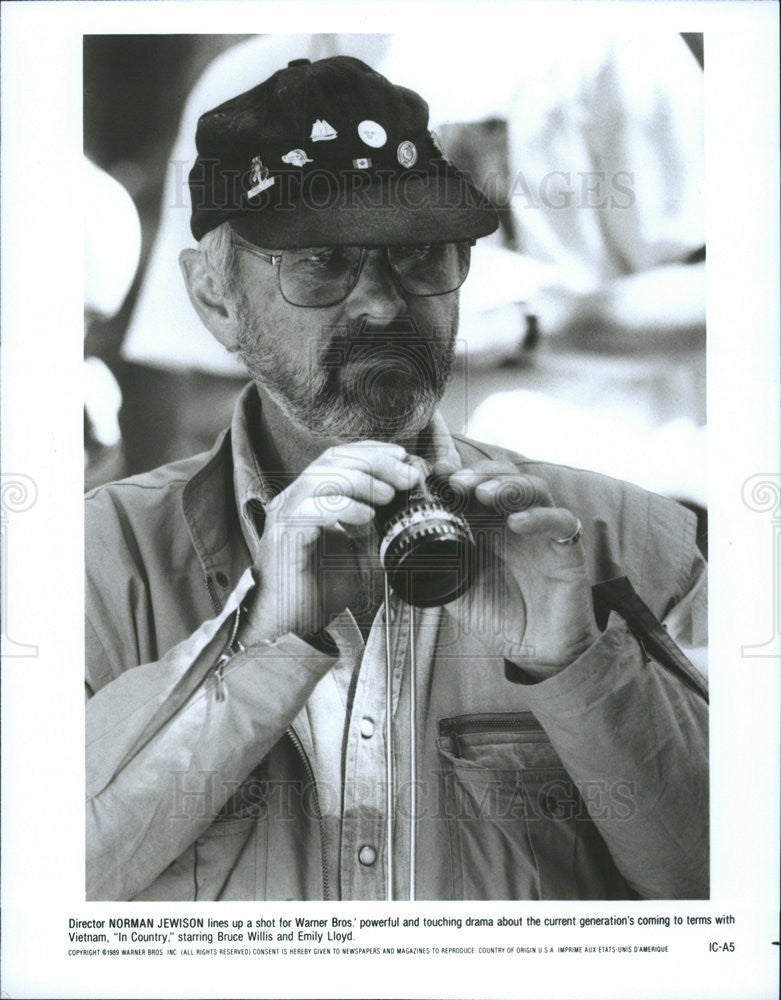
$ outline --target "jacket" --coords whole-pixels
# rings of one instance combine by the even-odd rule
[[[291,634],[250,653],[231,653],[243,601],[254,585],[236,488],[238,415],[211,452],[94,491],[87,496],[87,899],[177,900],[382,898],[384,816],[369,780],[360,799],[349,767],[361,748],[383,740],[388,728],[378,705],[349,725],[377,724],[372,740],[355,730],[345,754],[345,802],[337,848],[305,711],[335,660]],[[417,825],[416,899],[582,899],[707,898],[709,882],[707,709],[704,701],[657,663],[615,612],[603,618],[597,642],[562,672],[537,684],[519,683],[438,608],[421,620],[417,641]],[[705,567],[695,545],[694,517],[679,505],[608,477],[511,456],[519,470],[546,478],[555,501],[580,518],[589,571],[593,582],[625,574],[673,639],[691,651],[703,646],[706,626]],[[456,436],[455,444],[463,462],[510,453]],[[410,649],[400,628],[393,652],[397,677],[404,677]],[[401,857],[408,826],[400,787],[394,820]],[[394,710],[401,717],[408,697],[401,680]],[[399,897],[407,891],[402,863],[396,865]],[[360,671],[369,673],[369,646],[378,639],[372,631]]]

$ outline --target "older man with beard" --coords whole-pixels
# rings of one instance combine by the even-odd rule
[[[179,258],[190,298],[204,325],[228,350],[238,352],[252,375],[229,428],[211,453],[98,489],[87,501],[88,899],[533,899],[703,897],[708,893],[707,711],[704,681],[674,640],[693,651],[703,647],[705,624],[704,567],[694,544],[694,519],[677,505],[605,477],[535,462],[449,434],[436,408],[447,383],[470,244],[496,228],[495,212],[446,158],[428,128],[428,109],[418,94],[393,85],[356,59],[300,60],[200,118],[191,183],[193,234],[200,244]],[[466,589],[415,608],[390,591],[378,551],[378,515],[434,481],[471,540]]]

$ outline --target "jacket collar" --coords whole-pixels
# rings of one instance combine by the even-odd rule
[[[221,434],[206,461],[185,485],[182,496],[182,510],[191,540],[207,579],[212,596],[221,598],[220,605],[235,586],[242,573],[251,563],[250,555],[239,524],[234,491],[231,453],[232,449],[232,432],[229,428]]]
[[[262,531],[263,508],[275,489],[265,476],[252,444],[250,428],[260,419],[260,400],[252,382],[241,391],[235,405],[231,425],[217,440],[205,463],[186,484],[183,493],[183,512],[190,536],[206,576],[218,585],[219,591],[229,592],[252,561],[251,554],[255,549]]]
[[[261,468],[262,456],[257,455],[253,442],[251,428],[260,426],[262,404],[254,383],[250,383],[242,390],[234,409],[231,428],[231,456],[232,460],[234,501],[241,531],[248,551],[252,553],[256,551],[263,528],[265,506],[278,490],[270,475]]]

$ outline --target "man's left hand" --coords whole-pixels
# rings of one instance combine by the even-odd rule
[[[546,482],[539,478],[522,474],[509,462],[485,460],[455,471],[441,466],[433,470],[441,477],[446,475],[451,489],[468,499],[466,513],[477,543],[477,563],[472,584],[463,596],[445,607],[463,630],[471,633],[489,652],[517,664],[533,682],[553,675],[579,657],[600,635],[593,613],[591,587],[581,540],[568,544],[556,540],[571,538],[578,528],[578,519],[567,509],[556,507]]]

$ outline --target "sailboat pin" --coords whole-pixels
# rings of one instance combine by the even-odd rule
[[[337,138],[338,134],[332,126],[324,119],[317,119],[313,124],[311,133],[309,138],[312,142],[323,141],[329,141]]]

